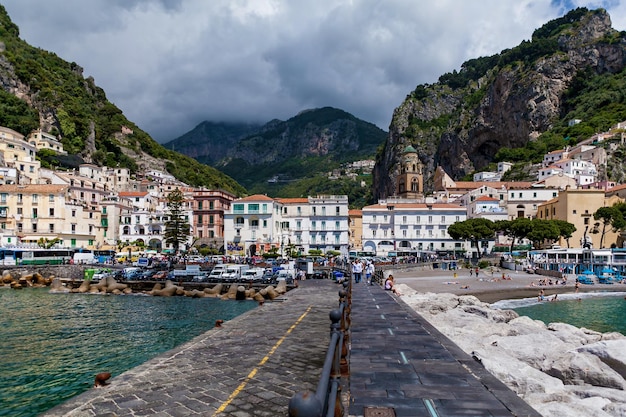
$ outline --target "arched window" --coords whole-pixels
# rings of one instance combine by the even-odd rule
[[[411,186],[411,191],[415,192],[419,192],[419,183],[418,185],[417,179],[414,178],[412,181]]]

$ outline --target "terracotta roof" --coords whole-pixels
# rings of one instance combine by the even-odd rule
[[[148,192],[120,192],[117,194],[121,197],[143,197],[149,194]]]
[[[349,216],[361,216],[362,214],[362,210],[354,209],[352,209],[348,211]]]
[[[308,204],[309,201],[308,198],[279,198],[278,201],[283,204]]]
[[[511,181],[513,182],[493,181],[457,181],[453,187],[446,187],[447,190],[460,189],[467,190],[471,190],[479,188],[483,186],[494,188],[500,188],[504,186],[505,188],[510,189],[530,188],[532,184],[531,182]]]
[[[484,195],[476,199],[476,201],[499,201],[498,199]]]
[[[66,191],[69,187],[67,185],[47,184],[37,184],[21,185],[11,184],[9,185],[0,185],[0,192],[15,193],[58,193]]]
[[[389,210],[389,206],[393,206],[394,210],[409,209],[426,209],[431,206],[434,209],[464,209],[466,208],[458,204],[446,203],[435,203],[431,204],[421,203],[396,203],[394,204],[377,204],[363,207],[363,211],[368,210]]]
[[[255,194],[255,195],[248,196],[234,201],[236,202],[249,201],[275,201],[274,199],[269,197],[266,195],[259,194]]]

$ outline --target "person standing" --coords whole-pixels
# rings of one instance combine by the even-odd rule
[[[365,270],[367,284],[372,285],[373,285],[372,281],[372,277],[374,273],[374,263],[368,260],[366,265]]]
[[[352,269],[353,274],[355,279],[355,283],[359,283],[361,280],[361,278],[363,270],[363,266],[360,260],[356,259],[353,264]]]

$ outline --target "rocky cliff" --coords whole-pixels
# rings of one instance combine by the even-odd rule
[[[432,191],[432,177],[436,167],[441,165],[452,177],[457,179],[469,173],[486,168],[501,147],[520,148],[550,129],[554,123],[568,115],[563,98],[577,76],[583,73],[600,74],[613,74],[623,71],[626,63],[626,35],[612,29],[610,17],[605,10],[576,9],[559,19],[553,20],[534,32],[532,39],[494,56],[475,59],[464,63],[460,71],[442,76],[436,84],[418,86],[394,112],[387,141],[378,155],[374,172],[374,197],[384,198],[393,194],[396,187],[395,180],[399,167],[398,163],[401,151],[410,144],[417,149],[425,168],[425,188]]]

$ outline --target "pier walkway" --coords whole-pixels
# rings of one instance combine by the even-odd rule
[[[297,392],[316,389],[329,340],[330,328],[329,312],[338,306],[339,285],[330,280],[306,280],[279,301],[269,302],[195,338],[180,346],[120,375],[114,375],[107,387],[87,391],[44,413],[44,417],[137,416],[173,417],[184,416],[287,416],[289,399]],[[370,417],[437,416],[540,416],[535,411],[392,294],[375,285],[362,283],[354,285],[353,298],[350,367],[350,381],[343,381],[345,402],[350,403],[345,415]],[[94,374],[107,370],[97,369]]]

